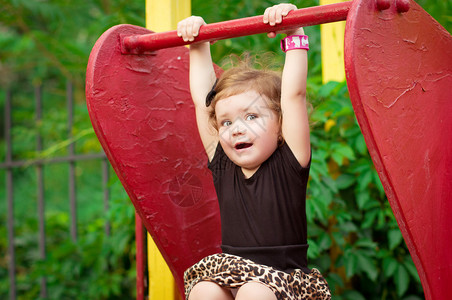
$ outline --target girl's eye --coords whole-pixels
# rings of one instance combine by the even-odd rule
[[[224,121],[220,124],[223,126],[227,126],[226,127],[231,125],[232,123],[233,122],[226,120],[228,121]]]
[[[250,121],[257,118],[257,116],[252,114],[246,116],[245,120]]]

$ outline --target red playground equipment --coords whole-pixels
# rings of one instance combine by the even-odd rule
[[[356,0],[342,3],[302,9],[292,12],[279,27],[280,29],[346,20],[345,47],[345,64],[348,88],[355,113],[370,153],[402,233],[420,276],[426,299],[447,300],[452,298],[452,194],[452,36],[412,0]],[[220,251],[220,223],[217,200],[210,174],[206,167],[207,159],[197,132],[193,105],[190,97],[188,79],[188,50],[175,32],[153,33],[143,28],[129,25],[118,25],[105,32],[96,43],[91,53],[87,70],[86,87],[87,104],[94,129],[111,163],[143,221],[175,276],[179,289],[183,291],[183,271],[204,256]],[[275,30],[263,24],[260,16],[202,26],[198,41],[223,39]]]

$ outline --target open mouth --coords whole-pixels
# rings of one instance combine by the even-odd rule
[[[250,143],[239,143],[235,145],[235,149],[238,150],[245,149],[250,147],[254,144]]]

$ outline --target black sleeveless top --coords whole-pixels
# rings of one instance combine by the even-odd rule
[[[240,167],[234,164],[226,155],[219,142],[214,157],[208,166],[212,173],[220,208],[222,233],[222,248],[223,252],[250,259],[257,263],[267,265],[290,273],[294,269],[302,269],[308,272],[307,263],[307,227],[305,207],[306,197],[306,188],[309,175],[310,164],[304,169],[298,162],[287,144],[283,144],[269,157],[250,178],[246,179]]]

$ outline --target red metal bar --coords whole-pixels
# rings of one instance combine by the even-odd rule
[[[194,42],[185,42],[178,36],[176,30],[166,32],[125,36],[121,38],[121,52],[124,54],[144,54],[161,49],[186,45],[196,42],[213,41],[269,32],[287,30],[301,26],[309,26],[346,20],[352,1],[305,8],[296,10],[289,13],[282,23],[275,26],[271,26],[262,22],[263,15],[209,24],[202,26],[200,30],[199,35]]]

